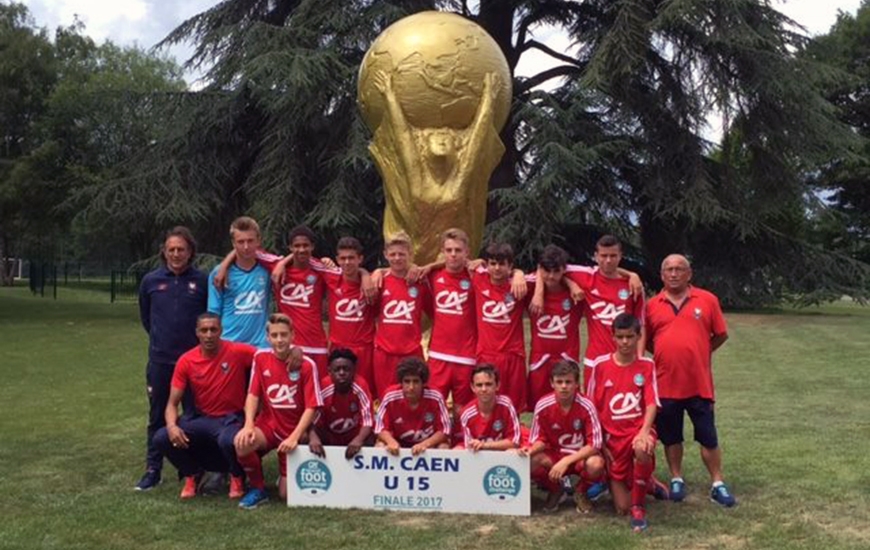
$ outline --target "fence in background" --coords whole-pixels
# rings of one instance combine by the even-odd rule
[[[43,297],[47,295],[57,299],[59,287],[64,288],[105,293],[110,302],[127,301],[137,301],[139,284],[146,271],[142,270],[120,269],[97,264],[65,262],[61,263],[31,261],[23,272],[27,274],[29,287],[32,293]]]

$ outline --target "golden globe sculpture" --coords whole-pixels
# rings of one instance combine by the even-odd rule
[[[469,234],[472,254],[480,248],[485,220],[488,181],[505,150],[498,134],[508,118],[512,97],[510,69],[498,45],[479,25],[456,14],[428,11],[403,18],[386,29],[374,42],[364,57],[359,74],[358,102],[363,118],[374,135],[369,147],[383,180],[386,202],[383,230],[385,237],[399,230],[407,232],[414,242],[416,261],[421,264],[434,260],[440,249],[440,233],[451,227],[461,228]]]

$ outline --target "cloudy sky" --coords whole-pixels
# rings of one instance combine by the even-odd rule
[[[22,0],[28,6],[38,25],[52,29],[71,24],[77,16],[86,26],[86,33],[98,41],[109,39],[121,45],[137,44],[148,49],[158,42],[185,19],[218,3],[212,0]],[[807,29],[810,34],[825,33],[835,21],[838,10],[854,14],[862,0],[772,0],[773,5]],[[179,46],[169,51],[180,62],[186,60],[190,52],[190,47]],[[544,39],[558,48],[558,37],[552,37],[545,31],[540,31],[539,39]],[[540,67],[539,60],[527,59],[526,64]]]

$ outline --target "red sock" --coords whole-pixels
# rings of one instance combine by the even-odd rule
[[[551,493],[561,491],[561,485],[557,482],[552,481],[549,477],[549,469],[541,466],[539,466],[531,471],[530,476],[533,481],[537,483],[547,491]]]
[[[653,462],[642,463],[635,460],[633,468],[633,482],[631,492],[631,500],[632,506],[639,506],[643,508],[648,487],[651,483],[654,466]]]
[[[241,457],[237,457],[239,464],[241,465],[247,476],[249,488],[264,489],[265,485],[263,475],[261,458],[257,452],[253,452]]]
[[[579,476],[579,480],[575,491],[585,494],[587,492],[591,485],[602,480],[603,475],[599,475],[595,477],[591,477],[584,467],[578,472]]]

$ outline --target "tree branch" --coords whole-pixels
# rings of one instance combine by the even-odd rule
[[[579,65],[578,60],[565,54],[561,54],[546,45],[535,40],[530,40],[519,46],[519,53],[521,54],[530,49],[537,49],[559,60],[572,65]]]
[[[533,88],[553,78],[564,76],[581,74],[582,65],[561,65],[541,72],[519,83],[515,88],[517,96],[524,94]]]

